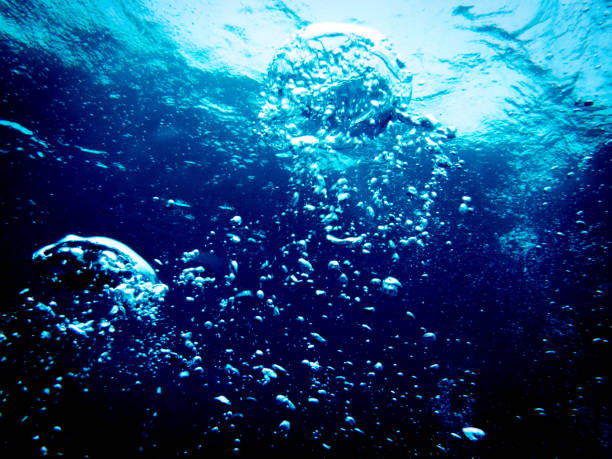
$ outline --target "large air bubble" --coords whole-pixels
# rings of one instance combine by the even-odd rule
[[[83,237],[75,235],[69,235],[36,251],[31,257],[35,269],[46,280],[60,287],[79,290],[96,290],[105,292],[116,304],[126,308],[141,318],[156,318],[157,306],[164,298],[168,290],[167,286],[159,281],[156,273],[149,263],[127,245],[108,237]]]
[[[346,151],[381,133],[391,121],[406,109],[411,99],[412,87],[412,76],[404,64],[396,55],[387,39],[374,30],[353,24],[331,23],[312,24],[298,33],[278,51],[268,69],[266,101],[260,115],[269,134],[277,136],[279,141],[292,145],[312,145]]]

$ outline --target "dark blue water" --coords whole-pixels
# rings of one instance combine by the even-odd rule
[[[295,454],[316,457],[608,457],[611,437],[609,348],[611,160],[609,59],[593,50],[609,48],[609,5],[543,2],[531,12],[523,3],[481,11],[465,6],[430,6],[402,14],[392,7],[376,16],[363,4],[348,15],[314,3],[253,2],[245,8],[116,2],[94,7],[2,2],[0,30],[0,135],[3,289],[0,329],[0,450],[3,457],[106,457],[110,454],[147,457]],[[308,104],[288,86],[275,87],[265,67],[292,34],[311,23],[333,20],[372,26],[391,39],[413,75],[409,122],[395,114],[404,95],[370,104],[371,92],[335,92],[327,74],[328,93],[307,93]],[[109,237],[121,241],[149,262],[168,289],[164,299],[139,301],[74,284],[69,276],[52,283],[33,268],[32,252],[69,234]],[[373,129],[349,135],[339,129],[371,107],[386,108]],[[292,99],[281,116],[261,115],[263,105],[278,96]],[[343,107],[341,122],[335,123],[316,106],[321,101]],[[446,47],[411,30],[417,14]],[[383,291],[380,280],[398,279],[398,292]],[[553,35],[548,27],[553,18],[569,32]],[[329,237],[362,237],[353,244],[335,244]],[[479,428],[485,436],[470,440],[465,427]],[[297,145],[300,135],[314,137],[317,145]],[[187,262],[180,259],[196,248],[200,254]],[[309,91],[317,85],[315,77],[301,87]],[[421,119],[435,113],[434,127]]]

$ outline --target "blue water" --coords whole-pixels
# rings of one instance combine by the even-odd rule
[[[368,2],[196,1],[0,2],[0,199],[3,302],[0,312],[0,445],[1,457],[107,457],[111,454],[135,457],[297,455],[316,457],[609,457],[612,428],[610,391],[610,261],[612,46],[609,2],[492,1],[472,6],[455,2]],[[69,234],[110,237],[126,245],[148,262],[167,289],[156,296],[134,266],[101,247],[78,241],[69,252],[54,251],[71,259],[40,270],[31,254]]]

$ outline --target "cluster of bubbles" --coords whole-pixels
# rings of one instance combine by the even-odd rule
[[[516,259],[525,258],[538,247],[539,241],[538,236],[533,228],[519,226],[504,234],[499,237],[499,241],[502,251],[506,254]]]
[[[107,296],[116,302],[115,311],[121,310],[125,316],[128,311],[143,319],[157,320],[157,306],[163,301],[168,289],[167,285],[160,282],[155,271],[146,260],[126,245],[109,237],[83,237],[71,234],[36,251],[32,256],[32,261],[36,270],[51,283],[68,284],[72,287],[102,289]]]
[[[364,253],[372,253],[372,234],[379,228],[395,237],[400,245],[424,246],[432,228],[432,208],[442,180],[447,177],[448,170],[462,166],[454,150],[445,144],[455,137],[455,128],[442,126],[432,115],[421,116],[408,112],[412,93],[412,76],[387,39],[372,29],[351,24],[322,23],[310,25],[298,33],[280,49],[269,66],[263,98],[259,133],[275,148],[276,156],[285,161],[292,173],[289,211],[320,214],[320,221],[331,242],[360,246]]]
[[[441,181],[461,163],[445,143],[455,136],[454,129],[442,126],[431,116],[421,117],[408,113],[412,76],[384,37],[370,29],[348,24],[309,25],[278,51],[269,69],[258,131],[290,169],[286,201],[273,222],[243,219],[240,215],[220,215],[217,222],[226,239],[210,230],[203,247],[183,252],[172,290],[183,293],[188,308],[174,310],[190,315],[191,329],[165,325],[173,305],[164,300],[169,288],[160,282],[152,266],[126,245],[108,238],[69,236],[34,253],[33,261],[46,278],[61,285],[101,292],[97,302],[112,306],[98,315],[85,310],[73,321],[58,302],[27,300],[30,310],[64,318],[45,334],[72,333],[76,341],[96,338],[101,344],[93,361],[84,367],[106,366],[113,358],[122,373],[130,372],[115,343],[122,342],[148,362],[134,369],[134,379],[156,371],[167,363],[176,383],[215,374],[216,381],[202,383],[218,391],[207,402],[224,410],[221,418],[212,418],[204,435],[215,435],[226,426],[230,432],[253,406],[282,413],[275,434],[287,437],[297,413],[324,406],[328,413],[343,415],[337,435],[325,432],[323,425],[312,433],[326,451],[333,436],[366,435],[368,420],[351,412],[349,395],[361,391],[378,400],[387,398],[387,387],[393,387],[390,403],[406,408],[411,418],[424,410],[423,389],[407,389],[396,363],[385,368],[382,355],[357,365],[349,359],[359,359],[358,344],[369,350],[371,326],[361,318],[356,331],[343,323],[352,334],[346,342],[333,337],[346,353],[337,369],[327,349],[329,335],[316,327],[335,315],[340,324],[346,305],[372,315],[377,304],[406,305],[402,293],[411,280],[400,278],[399,258],[422,252],[435,226],[433,207]],[[282,318],[289,347],[302,354],[299,361],[281,362],[265,336],[266,327]],[[413,353],[434,347],[437,334],[423,327],[389,340]],[[330,306],[321,320],[307,316],[308,309],[293,318],[292,304],[283,304],[297,288],[315,304]],[[149,321],[147,332],[132,339],[121,335],[121,327],[130,322]],[[277,237],[277,251],[258,258],[250,248],[265,245]],[[236,351],[233,347],[250,340],[239,335],[247,327],[255,351]],[[485,435],[478,428],[463,429],[464,437],[475,442]],[[335,396],[348,398],[344,407],[334,407]],[[401,320],[414,323],[415,315],[407,309]],[[244,279],[259,276],[256,290]],[[436,372],[440,365],[428,361],[427,372]],[[275,394],[270,405],[264,387]],[[302,377],[309,382],[298,388]],[[285,226],[296,231],[281,232]]]
[[[290,141],[293,145],[308,144],[320,144],[319,148],[345,151],[358,148],[365,140],[381,133],[392,119],[397,119],[402,110],[406,110],[410,101],[412,90],[412,77],[405,65],[395,54],[387,40],[374,30],[350,24],[321,23],[312,25],[297,33],[291,41],[279,50],[268,69],[266,99],[259,117],[267,123],[268,131],[280,136],[280,141]]]

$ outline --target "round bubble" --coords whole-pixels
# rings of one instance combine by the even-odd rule
[[[268,68],[266,102],[260,114],[270,133],[280,134],[285,142],[301,138],[316,138],[319,144],[329,144],[336,148],[343,149],[380,134],[399,111],[405,110],[410,102],[412,91],[412,77],[405,65],[394,52],[388,40],[375,30],[354,24],[332,23],[311,24],[296,34],[293,39],[279,50]]]

